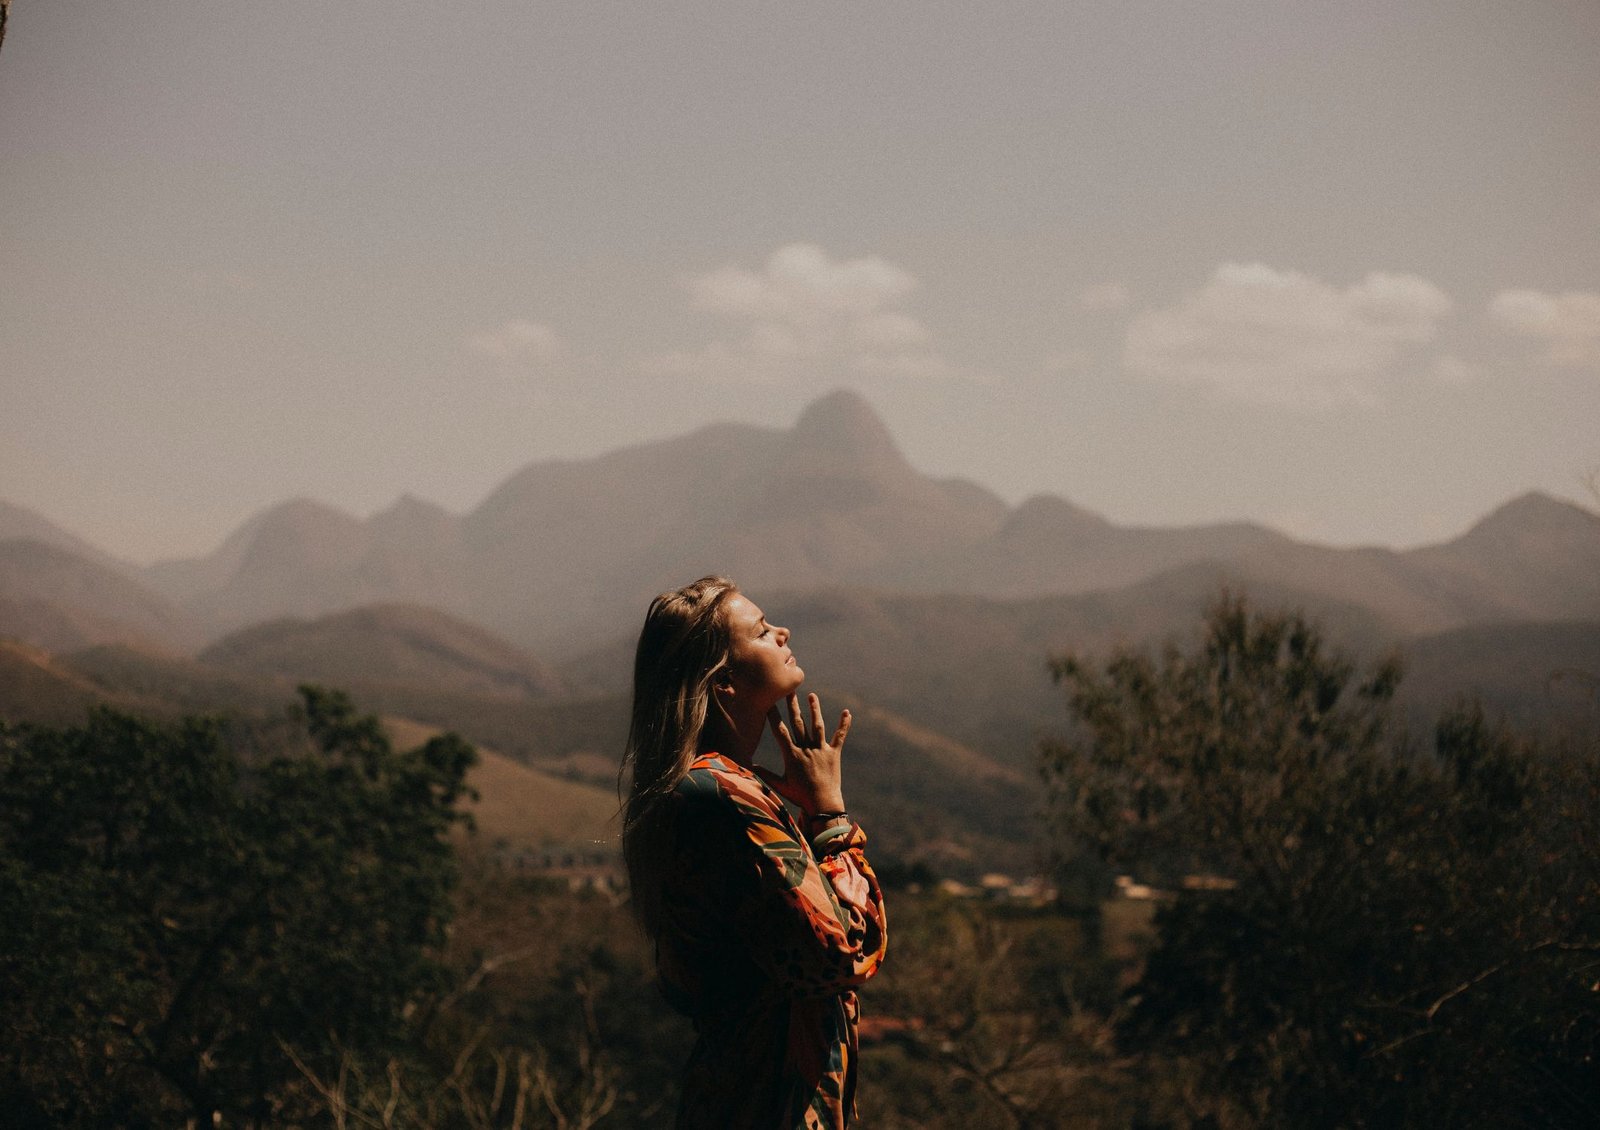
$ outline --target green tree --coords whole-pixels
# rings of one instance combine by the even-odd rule
[[[1589,1126],[1600,1123],[1600,1008],[1595,965],[1600,949],[1600,764],[1594,748],[1538,749],[1465,706],[1440,722],[1433,750],[1414,750],[1387,725],[1386,705],[1399,681],[1399,665],[1387,660],[1364,674],[1325,646],[1318,630],[1298,614],[1254,614],[1242,600],[1224,596],[1208,615],[1203,643],[1191,652],[1169,646],[1159,658],[1124,650],[1100,665],[1068,657],[1053,663],[1078,725],[1068,737],[1045,744],[1042,764],[1064,853],[1086,853],[1176,892],[1157,915],[1157,938],[1118,1033],[1127,1049],[1164,1058],[1195,1089],[1193,1124],[1249,1126]]]
[[[215,1112],[231,1123],[262,1124],[286,1118],[305,1066],[330,1071],[352,1046],[378,1054],[405,1045],[407,1012],[443,982],[437,956],[450,917],[455,865],[448,837],[475,753],[451,734],[404,753],[392,750],[375,718],[359,716],[344,695],[307,687],[293,722],[264,731],[195,717],[167,725],[99,709],[81,727],[0,730],[0,995],[8,1012],[0,1036],[0,1098],[11,1124],[62,1126],[210,1125]]]

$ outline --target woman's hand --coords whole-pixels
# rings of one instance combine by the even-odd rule
[[[783,757],[784,771],[781,776],[759,765],[755,770],[779,795],[797,805],[807,818],[819,812],[844,812],[841,777],[841,753],[851,724],[851,715],[847,709],[841,712],[839,724],[829,741],[824,739],[824,721],[818,695],[808,694],[810,718],[808,726],[802,718],[798,696],[790,693],[787,702],[792,729],[784,723],[776,706],[769,711],[768,720]]]

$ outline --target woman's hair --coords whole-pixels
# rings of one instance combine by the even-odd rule
[[[729,663],[731,638],[724,609],[727,599],[739,591],[730,579],[710,575],[680,589],[662,594],[651,602],[636,650],[631,721],[618,788],[631,773],[623,809],[622,840],[635,914],[651,937],[656,935],[660,917],[662,874],[667,862],[667,814],[663,802],[681,781],[698,752],[698,744],[710,704],[712,681]]]

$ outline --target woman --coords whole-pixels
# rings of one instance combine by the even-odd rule
[[[844,810],[839,758],[851,723],[847,710],[827,740],[818,697],[809,695],[807,719],[796,694],[805,677],[788,647],[789,631],[767,623],[762,611],[725,578],[712,576],[660,596],[651,604],[637,648],[632,719],[623,771],[632,777],[625,806],[623,840],[635,911],[656,945],[657,975],[670,1002],[693,1018],[698,1037],[685,1074],[677,1125],[696,1130],[842,1130],[854,1115],[857,1003],[853,988],[878,970],[887,937],[881,892],[864,854],[865,835]],[[752,763],[766,726],[771,727],[784,761],[781,775]],[[796,821],[779,798],[800,810]],[[786,700],[788,723],[777,707]]]

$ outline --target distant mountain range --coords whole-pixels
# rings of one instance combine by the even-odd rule
[[[1282,592],[1317,608],[1342,608],[1380,634],[1401,637],[1493,622],[1600,618],[1600,515],[1538,493],[1513,499],[1453,541],[1410,551],[1313,546],[1247,522],[1169,529],[1119,526],[1057,497],[1039,496],[1013,508],[976,483],[926,477],[906,463],[885,426],[861,397],[841,390],[814,402],[788,431],[727,423],[590,459],[535,462],[513,476],[463,516],[408,496],[366,521],[309,499],[286,502],[250,518],[208,556],[138,568],[120,563],[21,507],[0,505],[0,631],[53,648],[122,639],[185,651],[244,626],[286,617],[313,618],[375,604],[423,605],[471,622],[547,660],[577,656],[633,631],[651,595],[709,571],[726,572],[754,594],[854,589],[881,595],[966,594],[1005,600],[1096,594],[1109,607],[1129,604],[1115,595],[1135,585],[1189,619],[1222,578],[1248,591]],[[1156,633],[1178,625],[1148,612],[1142,599],[1117,613]]]

